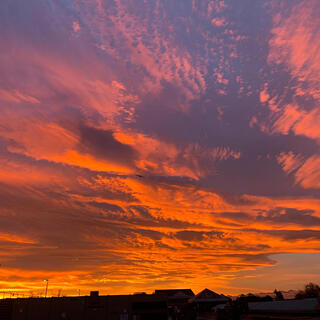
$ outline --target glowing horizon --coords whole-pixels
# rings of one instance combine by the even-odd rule
[[[3,0],[0,4],[0,66],[0,291],[44,292],[43,278],[49,280],[49,295],[56,295],[61,288],[66,295],[98,289],[101,294],[147,292],[163,288],[190,288],[197,292],[207,287],[219,293],[230,294],[267,291],[299,289],[308,282],[320,282],[320,271],[314,267],[320,260],[320,72],[319,4],[316,0],[268,1],[235,0],[177,1],[73,0],[15,1]]]

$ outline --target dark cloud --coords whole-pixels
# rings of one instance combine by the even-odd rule
[[[175,233],[175,237],[183,241],[190,241],[199,242],[205,239],[206,238],[219,238],[223,237],[223,233],[214,231],[208,232],[197,231],[189,230],[182,230],[184,231],[179,231]]]
[[[242,229],[242,231],[252,233],[264,234],[269,236],[274,237],[280,238],[286,241],[308,240],[319,240],[320,238],[320,230],[305,229],[293,230],[284,229],[278,230],[269,230],[247,229]]]
[[[285,224],[283,225],[294,224],[299,225],[305,227],[316,226],[320,226],[320,218],[313,215],[316,211],[308,209],[302,210],[291,208],[286,208],[278,207],[273,209],[272,209],[265,212],[263,211],[256,217],[256,221],[263,222],[272,222],[276,224]]]
[[[270,258],[269,255],[271,254],[243,254],[237,255],[236,253],[236,256],[241,258],[242,259],[247,263],[251,263],[264,264],[268,264],[270,265],[275,264],[275,261]]]
[[[128,166],[132,166],[135,159],[137,159],[137,154],[135,150],[130,146],[122,143],[115,139],[112,130],[104,130],[86,126],[80,126],[79,130],[80,134],[79,150],[85,153],[88,153],[96,158],[117,163],[124,164]]]
[[[224,212],[220,213],[213,213],[214,218],[215,217],[217,216],[217,217],[229,219],[235,222],[240,222],[247,221],[250,219],[250,215],[246,213],[242,212]]]
[[[116,205],[104,202],[88,202],[89,205],[93,206],[106,211],[117,212],[123,213],[124,211],[121,207]]]
[[[274,235],[283,239],[287,241],[307,240],[319,240],[320,238],[320,230],[311,230],[305,229],[307,230],[276,230],[268,231],[267,233],[271,234],[269,235]]]
[[[136,234],[140,234],[141,235],[149,238],[153,240],[161,240],[165,235],[166,234],[157,231],[144,229],[133,229],[132,232]]]
[[[224,224],[232,226],[241,225],[250,223],[254,222],[263,223],[274,225],[284,225],[286,226],[292,224],[303,227],[320,226],[320,218],[314,215],[315,211],[308,209],[303,210],[294,208],[277,207],[269,210],[263,210],[255,209],[254,215],[243,212],[226,212],[212,213],[213,217],[228,219],[228,223],[219,219],[215,220]]]

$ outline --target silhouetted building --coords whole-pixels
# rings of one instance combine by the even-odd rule
[[[46,298],[29,298],[7,299],[0,300],[0,320],[94,320],[148,320],[152,319],[159,320],[168,320],[167,298],[163,295],[149,295],[145,294],[131,295],[123,295],[99,296],[98,292],[92,292],[90,296],[76,297]]]
[[[192,302],[196,304],[197,308],[197,310],[202,311],[210,311],[214,310],[214,307],[218,305],[224,304],[231,300],[231,299],[221,294],[221,295],[214,292],[208,289],[205,289],[199,293],[194,297],[193,296]]]
[[[308,298],[310,299],[296,300],[289,300],[266,302],[252,302],[248,303],[248,311],[244,319],[249,320],[262,319],[260,320],[275,319],[291,320],[306,319],[310,320],[313,319],[320,319],[320,306],[318,298]]]
[[[181,306],[189,302],[195,295],[191,289],[168,289],[164,290],[155,290],[155,295],[164,295],[167,297],[169,306]]]
[[[195,311],[191,303],[191,299],[195,296],[191,289],[166,289],[162,290],[155,290],[155,295],[163,295],[167,297],[168,305],[168,312],[171,320],[180,319],[195,319]]]

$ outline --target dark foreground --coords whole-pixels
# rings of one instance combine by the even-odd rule
[[[99,296],[98,292],[92,292],[90,296],[72,297],[32,298],[0,299],[0,320],[108,320],[213,320],[294,320],[320,320],[320,308],[319,299],[315,298],[311,299],[260,302],[252,303],[238,303],[223,296],[219,296],[207,289],[195,296],[189,288],[179,290],[158,290],[153,294],[115,295]]]

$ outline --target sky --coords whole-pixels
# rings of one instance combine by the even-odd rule
[[[44,294],[44,278],[49,280],[49,295],[87,293],[92,289],[104,294],[123,294],[165,288],[192,288],[196,293],[207,287],[219,293],[232,294],[302,288],[308,282],[320,282],[320,218],[320,4],[318,0],[201,0],[0,0],[0,292],[7,290],[36,295]]]

